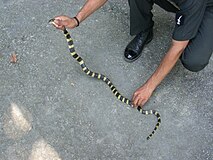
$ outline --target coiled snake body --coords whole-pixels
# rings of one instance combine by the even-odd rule
[[[67,31],[65,27],[63,31],[67,41],[70,53],[74,59],[78,62],[82,69],[84,73],[85,73],[91,77],[98,79],[103,81],[108,85],[112,92],[117,98],[118,99],[124,103],[132,107],[132,102],[128,99],[121,95],[119,92],[110,80],[110,79],[105,76],[105,75],[91,71],[86,65],[84,61],[75,51],[75,50],[74,46],[73,41],[68,31]],[[153,136],[155,132],[158,128],[160,126],[161,120],[160,115],[157,111],[153,110],[145,110],[138,106],[137,109],[140,113],[147,115],[152,114],[156,116],[157,118],[157,124],[156,124],[154,129],[151,134],[147,137],[147,141],[148,140]],[[52,19],[48,22],[50,23],[54,23],[54,19]]]

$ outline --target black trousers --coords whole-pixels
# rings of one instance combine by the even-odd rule
[[[211,6],[212,7],[207,7],[201,24],[197,33],[196,37],[190,40],[189,44],[184,51],[181,56],[180,59],[184,67],[191,71],[196,72],[201,70],[206,67],[212,54],[213,50],[213,16],[213,7]],[[152,19],[153,15],[151,11],[154,3],[155,3],[167,11],[175,13],[179,10],[178,9],[166,0],[127,0],[129,1],[130,9],[130,33],[131,35],[135,35],[141,32],[145,32],[153,27],[154,23]]]

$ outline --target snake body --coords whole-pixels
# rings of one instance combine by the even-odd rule
[[[91,71],[86,65],[84,61],[75,51],[75,50],[74,46],[73,41],[68,31],[67,31],[65,27],[63,31],[64,33],[64,35],[66,38],[68,45],[71,56],[78,62],[82,69],[84,73],[85,73],[89,76],[103,81],[108,85],[112,92],[117,98],[119,100],[128,105],[132,107],[132,103],[131,100],[128,99],[121,95],[120,93],[113,84],[110,80],[110,79],[105,76],[105,75]],[[154,134],[159,127],[161,122],[161,118],[159,113],[157,111],[153,110],[145,110],[138,106],[137,109],[140,113],[147,115],[152,114],[156,116],[157,118],[157,122],[154,129],[151,134],[150,133],[148,137],[147,138],[148,141]],[[54,19],[52,19],[48,22],[54,22]]]

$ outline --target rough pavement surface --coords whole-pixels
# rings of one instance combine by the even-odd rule
[[[0,160],[42,160],[103,159],[150,160],[209,160],[213,158],[213,119],[212,115],[213,109],[213,57],[208,66],[202,71],[198,73],[188,72],[179,62],[159,87],[146,105],[144,109],[157,109],[162,115],[162,124],[151,140],[147,141],[146,137],[154,127],[157,119],[153,116],[145,116],[133,109],[129,109],[126,105],[116,99],[109,89],[104,83],[88,77],[82,72],[80,66],[69,56],[66,41],[62,33],[46,23],[51,18],[60,14],[74,16],[83,4],[84,0],[65,0],[61,1],[55,0],[0,0],[0,7],[0,115]],[[136,88],[146,81],[156,68],[167,49],[171,40],[174,15],[166,12],[156,5],[153,10],[155,22],[153,41],[145,48],[141,57],[135,63],[126,63],[123,59],[123,52],[126,45],[132,38],[129,34],[129,8],[126,0],[111,0],[103,7],[84,22],[72,32],[77,52],[85,59],[87,66],[93,70],[107,75],[117,87],[126,97],[130,98]],[[18,61],[14,64],[10,63],[10,55],[16,51]]]

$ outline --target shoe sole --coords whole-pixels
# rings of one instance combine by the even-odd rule
[[[136,61],[142,54],[143,50],[146,45],[152,41],[153,37],[153,35],[145,44],[142,50],[142,52],[137,56],[139,57],[134,58],[136,59],[130,60],[128,59],[124,56],[123,56],[125,61],[130,63]]]

